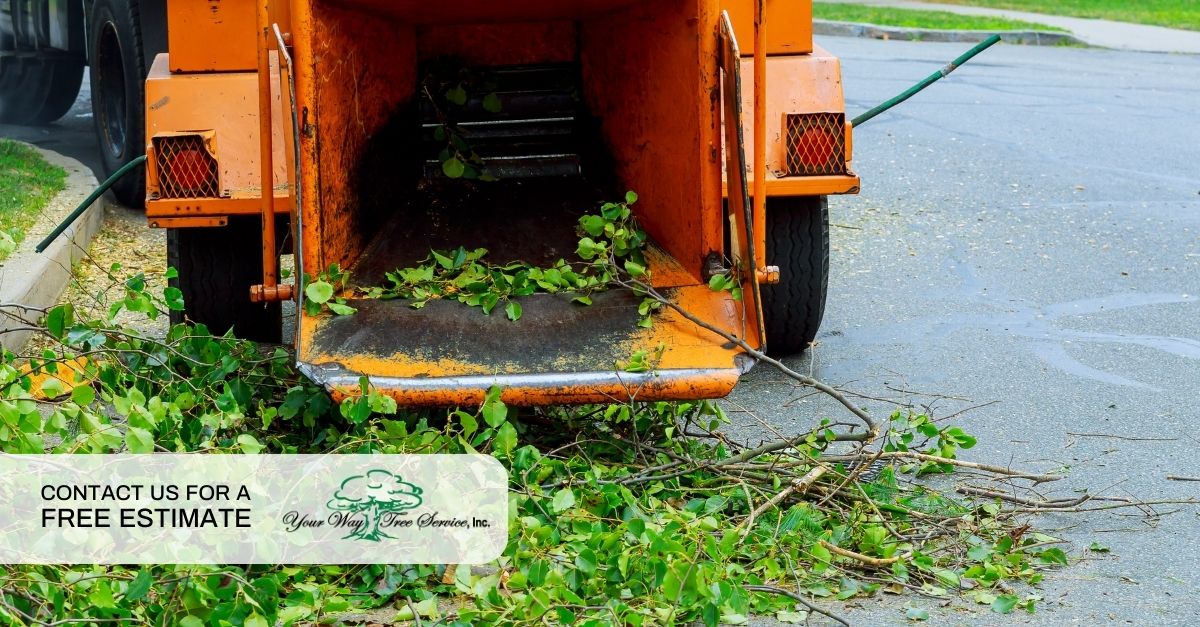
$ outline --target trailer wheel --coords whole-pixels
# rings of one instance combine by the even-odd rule
[[[146,71],[143,53],[138,0],[95,0],[89,25],[88,42],[91,67],[90,76],[93,117],[105,173],[110,175],[130,161],[144,153],[144,82]],[[119,201],[128,206],[138,208],[143,206],[145,190],[144,170],[137,169],[116,182],[111,189]]]
[[[773,356],[797,355],[807,349],[815,337],[823,317],[827,293],[829,258],[828,208],[826,196],[815,197],[775,197],[768,200],[766,210],[767,264],[780,267],[780,283],[762,286],[762,298],[768,350]]]
[[[42,125],[55,121],[67,112],[75,102],[81,86],[84,61],[82,54],[48,49],[36,50],[38,46],[27,41],[21,42],[12,34],[0,33],[0,123]],[[80,10],[75,4],[69,4],[67,10],[74,16]]]
[[[261,239],[261,226],[258,218],[231,218],[228,226],[169,229],[167,236],[168,264],[178,270],[178,277],[170,282],[183,292],[185,312],[171,312],[171,324],[183,322],[185,317],[191,322],[204,324],[215,335],[221,335],[230,329],[239,338],[263,342],[280,342],[282,328],[281,303],[253,303],[249,300],[250,286],[262,282]]]

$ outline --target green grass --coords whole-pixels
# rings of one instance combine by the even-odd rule
[[[995,31],[1028,30],[1059,31],[1063,30],[1046,25],[1014,20],[981,16],[962,15],[948,12],[901,9],[886,7],[851,4],[815,2],[813,6],[814,18],[837,21],[867,23],[883,26],[944,30],[976,30]]]
[[[1079,17],[1095,18],[1155,25],[1192,30],[1200,30],[1200,0],[935,0],[940,3],[956,4],[1016,10]]]
[[[44,161],[38,153],[24,145],[0,138],[0,260],[7,258],[11,251],[14,243],[22,240],[27,229],[58,191],[63,189],[66,177],[65,170]]]

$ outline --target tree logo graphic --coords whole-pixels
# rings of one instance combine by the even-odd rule
[[[401,477],[386,470],[374,469],[362,475],[354,475],[346,478],[327,505],[332,510],[356,513],[364,515],[364,522],[342,539],[356,539],[377,542],[384,538],[393,538],[379,528],[385,515],[415,508],[422,503],[422,489],[414,484],[403,481]]]

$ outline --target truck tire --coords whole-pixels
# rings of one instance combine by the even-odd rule
[[[0,59],[0,123],[31,125],[41,125],[48,124],[62,117],[73,105],[81,87],[84,64],[82,59],[72,58],[63,53]],[[8,51],[0,50],[0,57]]]
[[[253,303],[249,300],[250,286],[262,282],[261,228],[259,219],[254,217],[231,218],[226,227],[203,227],[168,230],[167,239],[168,264],[177,270],[179,276],[170,282],[183,292],[185,311],[171,313],[171,324],[187,321],[204,324],[214,335],[221,335],[232,328],[235,337],[262,342],[280,342],[282,328],[281,303]]]
[[[135,158],[144,154],[144,81],[146,74],[139,13],[139,0],[95,0],[89,22],[87,42],[91,67],[90,78],[93,118],[106,177]],[[143,208],[145,189],[145,171],[139,168],[119,180],[111,189],[118,200],[129,207]]]
[[[777,197],[768,199],[766,209],[766,257],[768,265],[779,266],[780,280],[779,284],[761,286],[768,352],[775,357],[799,354],[808,348],[814,339],[823,317],[827,293],[829,258],[829,237],[827,200],[825,196],[814,197]]]
[[[79,93],[85,61],[82,51],[76,47],[70,51],[48,48],[50,31],[58,32],[65,25],[82,23],[82,5],[75,2],[48,8],[35,2],[33,6],[25,5],[24,12],[42,10],[42,19],[36,20],[46,29],[19,29],[10,21],[8,30],[0,29],[0,123],[39,125],[47,124],[60,118],[72,107]],[[16,12],[12,2],[0,0],[0,10],[11,14]]]

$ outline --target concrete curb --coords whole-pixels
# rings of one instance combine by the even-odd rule
[[[38,322],[43,315],[41,311],[58,303],[70,280],[74,264],[82,258],[95,234],[100,230],[110,200],[102,196],[40,254],[33,250],[46,235],[99,185],[91,170],[75,159],[25,143],[38,152],[46,161],[67,171],[64,189],[53,198],[13,254],[0,263],[0,307],[5,315],[0,315],[0,346],[15,353],[20,351],[32,335],[32,331],[19,329]]]
[[[993,35],[1000,35],[1004,43],[1046,46],[1071,45],[1087,46],[1091,45],[1069,33],[1031,30],[1017,31],[947,30],[940,30],[882,26],[872,24],[818,20],[813,20],[813,33],[819,35],[867,38],[890,40],[973,43],[982,41]]]

